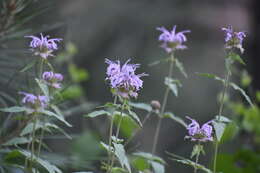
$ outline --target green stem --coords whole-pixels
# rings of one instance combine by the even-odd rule
[[[220,106],[218,116],[217,121],[220,121],[220,117],[222,114],[224,105],[224,101],[226,93],[228,88],[230,75],[231,75],[229,71],[230,70],[227,70],[227,74],[225,76],[224,87],[221,98],[220,102]],[[216,173],[217,161],[217,157],[218,153],[219,143],[217,139],[215,145],[214,158],[213,169],[213,173]]]
[[[125,100],[121,108],[120,120],[119,121],[116,132],[116,139],[118,139],[119,134],[122,121],[123,117],[123,113],[125,104]],[[111,173],[112,171],[112,170],[114,163],[115,159],[115,155],[113,154],[112,156],[111,163],[109,167],[109,172]]]
[[[111,161],[111,157],[112,153],[110,149],[111,149],[112,141],[113,126],[114,122],[113,124],[114,120],[114,117],[112,112],[111,122],[110,122],[109,137],[109,144],[108,159],[108,165],[112,164],[110,163]],[[117,96],[115,96],[114,100],[113,104],[114,102],[114,106],[117,102]],[[109,170],[110,169],[107,169],[107,173]]]
[[[44,127],[45,129],[45,122],[43,122],[43,127],[41,128],[40,139],[38,148],[37,157],[40,157],[41,149],[43,141],[44,134],[45,132]]]
[[[196,165],[194,169],[194,173],[197,173],[197,165],[199,160],[200,152],[196,155],[196,160],[195,161]],[[198,144],[200,148],[200,141]]]
[[[37,119],[37,115],[35,115],[33,122],[33,128],[32,135],[31,150],[31,161],[30,170],[32,170],[33,164],[33,158],[35,151],[34,152],[35,146],[34,147],[35,141],[35,137],[36,129]]]
[[[162,116],[165,110],[165,108],[167,104],[169,94],[170,90],[171,89],[167,86],[166,90],[164,94],[163,102],[161,111],[159,115],[159,121],[158,121],[155,133],[153,144],[152,150],[152,154],[155,154],[157,146],[160,130],[161,126]],[[172,76],[173,67],[175,60],[173,52],[171,55],[171,59],[170,59],[171,61],[169,69],[168,77],[171,78]]]

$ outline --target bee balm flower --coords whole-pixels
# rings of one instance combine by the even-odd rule
[[[213,139],[212,135],[213,129],[211,125],[208,125],[213,121],[210,121],[202,125],[202,127],[200,127],[199,123],[195,120],[189,117],[185,117],[192,121],[188,126],[187,128],[189,136],[184,137],[186,138],[190,138],[192,142],[193,141],[200,141],[202,142],[213,141]]]
[[[238,48],[243,54],[244,50],[242,46],[242,44],[243,40],[246,36],[245,32],[234,32],[232,26],[227,27],[229,28],[222,28],[222,29],[225,33],[225,44],[226,42],[225,48],[227,49]]]
[[[127,63],[131,60],[126,61],[121,67],[120,61],[115,61],[115,62],[108,59],[104,60],[106,61],[104,62],[108,64],[106,75],[107,73],[107,78],[105,79],[110,81],[111,88],[116,89],[117,94],[125,98],[134,97],[136,98],[138,96],[137,91],[138,91],[142,88],[143,82],[140,78],[143,76],[147,76],[148,75],[144,73],[135,75],[135,70],[141,65],[137,64],[129,64]]]
[[[61,84],[58,82],[61,82],[63,79],[63,75],[59,73],[48,72],[44,72],[42,76],[42,78],[47,84],[48,85],[53,87],[54,88],[61,88]]]
[[[168,31],[165,27],[159,27],[156,29],[162,32],[159,37],[159,41],[163,42],[162,43],[161,47],[167,52],[170,53],[175,50],[180,50],[188,48],[182,44],[187,41],[187,39],[185,35],[183,34],[188,33],[191,31],[187,30],[176,33],[176,26],[173,26],[173,27],[172,31]]]
[[[22,103],[27,105],[30,108],[34,110],[31,112],[34,112],[38,110],[39,109],[43,109],[47,107],[48,102],[48,98],[45,96],[40,95],[36,95],[29,93],[21,92],[19,93],[24,95],[24,96],[22,100]]]
[[[49,36],[43,36],[42,32],[41,35],[40,33],[41,37],[31,36],[24,36],[32,39],[30,43],[30,47],[33,52],[34,52],[34,55],[38,55],[43,58],[46,59],[50,56],[53,56],[52,52],[58,49],[57,41],[58,42],[59,42],[63,39],[57,38],[49,39],[48,40]]]

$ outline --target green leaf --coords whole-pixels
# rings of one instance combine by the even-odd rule
[[[246,65],[242,58],[237,54],[233,52],[231,52],[230,54],[229,52],[228,58],[232,59],[234,61],[238,62],[243,65]]]
[[[123,145],[122,144],[118,144],[113,142],[114,147],[115,151],[115,155],[116,155],[122,167],[124,167],[131,173],[131,170],[129,162],[127,157],[126,156],[125,150]]]
[[[181,87],[182,86],[179,80],[174,79],[167,77],[165,79],[165,85],[167,85],[177,98],[178,95],[178,87]]]
[[[205,152],[203,148],[203,145],[197,144],[193,146],[193,150],[192,151],[190,159],[191,158],[192,158],[197,155],[198,155],[202,154],[200,153],[205,154]]]
[[[21,72],[25,72],[30,69],[35,65],[37,61],[35,60],[33,61],[32,61],[28,64],[27,64],[19,71]]]
[[[12,145],[16,146],[20,144],[25,144],[31,142],[31,139],[23,137],[16,137],[12,139],[3,144],[3,146],[12,146]]]
[[[89,117],[92,118],[102,115],[107,115],[111,116],[111,113],[107,111],[103,110],[98,110],[100,111],[95,111],[90,113],[86,115],[82,115],[85,117]]]
[[[144,103],[139,103],[129,102],[129,105],[135,108],[147,111],[147,112],[151,112],[152,111],[152,107],[148,104]]]
[[[186,128],[187,126],[187,125],[184,120],[179,117],[178,117],[172,113],[170,112],[166,112],[163,114],[163,118],[169,118],[175,121],[180,124]]]
[[[44,83],[42,83],[44,82],[38,79],[35,79],[38,85],[43,93],[46,97],[49,97],[49,91],[48,86]]]
[[[150,153],[142,152],[136,152],[132,154],[135,156],[137,156],[143,158],[147,160],[154,161],[162,164],[166,164],[166,162],[161,158]]]
[[[207,173],[213,173],[211,170],[200,164],[194,162],[188,159],[186,159],[180,156],[176,155],[172,153],[167,153],[171,156],[172,156],[170,159],[177,162],[187,165],[192,166],[194,168],[200,169],[201,170]]]
[[[213,124],[212,122],[215,132],[216,136],[218,141],[220,142],[223,134],[225,130],[226,124],[222,122],[213,121]]]
[[[34,154],[33,156],[33,160],[38,163],[43,167],[46,168],[44,169],[50,173],[62,173],[62,171],[54,165],[53,165],[47,161],[35,156]],[[18,150],[19,152],[27,158],[30,159],[31,157],[31,153],[24,150]]]
[[[176,66],[183,75],[186,79],[188,76],[186,72],[182,63],[183,62],[180,62],[176,57],[175,62],[175,64]]]
[[[246,100],[250,105],[251,106],[253,107],[254,106],[250,98],[243,89],[238,86],[234,83],[230,83],[230,86],[234,89],[238,91],[243,95]]]
[[[27,108],[26,107],[12,106],[14,107],[5,108],[1,108],[0,111],[5,112],[15,113],[18,112],[23,112],[27,111]]]
[[[154,173],[164,173],[165,172],[165,168],[163,164],[153,161],[149,161],[149,162],[151,165],[154,171]]]
[[[63,116],[58,115],[55,113],[47,110],[44,110],[40,112],[42,113],[49,116],[53,117],[59,120],[65,124],[69,127],[72,127],[72,125],[65,120]]]
[[[221,116],[218,115],[214,118],[217,120],[221,122],[228,123],[232,122],[231,121],[230,119],[224,116],[219,115]]]
[[[128,110],[131,117],[136,120],[136,122],[140,125],[138,126],[142,127],[142,125],[141,121],[136,113],[132,111],[130,109]]]

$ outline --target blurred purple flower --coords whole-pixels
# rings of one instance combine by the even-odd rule
[[[188,126],[187,128],[189,136],[184,137],[186,138],[190,138],[193,141],[198,141],[202,142],[213,141],[213,139],[212,135],[213,129],[211,125],[208,125],[213,121],[210,121],[202,125],[202,127],[200,127],[199,123],[195,120],[187,116],[186,117],[186,118],[192,121]]]
[[[243,54],[244,50],[242,46],[242,44],[243,40],[246,36],[245,32],[234,32],[232,26],[230,26],[226,28],[222,28],[222,29],[225,33],[225,44],[226,42],[225,48],[227,49],[238,48]]]
[[[49,38],[48,34],[47,36],[43,36],[42,32],[41,35],[40,33],[41,37],[31,36],[24,36],[32,39],[30,43],[30,47],[32,51],[33,51],[35,55],[38,55],[45,59],[46,59],[50,56],[55,56],[52,53],[53,51],[58,49],[57,41],[58,42],[59,42],[63,39],[57,38],[51,39],[47,39]]]
[[[111,88],[116,89],[117,94],[125,98],[134,97],[136,98],[138,96],[137,91],[139,91],[141,87],[142,89],[143,82],[140,78],[143,76],[147,76],[148,75],[144,73],[135,75],[135,70],[141,65],[137,64],[128,64],[130,60],[126,61],[121,67],[120,61],[112,61],[108,59],[104,60],[106,61],[104,62],[108,64],[106,75],[107,74],[106,80],[110,81]]]
[[[173,27],[172,31],[168,31],[165,27],[157,27],[157,31],[158,30],[162,32],[160,35],[158,40],[162,42],[161,48],[162,47],[166,52],[170,53],[174,51],[175,50],[180,50],[188,48],[182,44],[188,40],[184,34],[184,33],[188,33],[191,31],[187,30],[176,33],[176,26],[177,25],[173,26]]]
[[[49,99],[46,96],[38,95],[37,96],[30,93],[21,92],[19,93],[24,95],[24,96],[22,100],[22,103],[25,104],[34,110],[37,110],[41,108],[43,109],[47,107]]]
[[[55,88],[61,88],[61,84],[58,82],[61,82],[63,79],[63,75],[59,73],[48,72],[44,72],[42,75],[42,79],[49,85]]]

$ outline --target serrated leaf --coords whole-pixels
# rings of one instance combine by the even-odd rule
[[[181,87],[181,84],[179,80],[174,79],[167,77],[165,79],[165,85],[167,85],[177,98],[178,95],[178,87]]]
[[[107,115],[111,116],[111,113],[107,111],[103,110],[98,110],[100,111],[95,111],[90,113],[86,115],[84,115],[84,117],[88,117],[92,118],[102,115]]]
[[[169,118],[175,121],[180,124],[186,128],[187,126],[187,125],[184,120],[179,117],[178,117],[172,113],[170,112],[166,112],[163,114],[163,118]]]
[[[44,111],[39,112],[49,116],[53,117],[59,120],[65,124],[69,127],[72,127],[72,125],[65,120],[63,116],[57,115],[56,113],[46,110],[42,110]]]
[[[135,108],[148,111],[149,112],[153,111],[152,110],[152,108],[149,104],[143,103],[139,103],[129,102],[129,105]]]
[[[14,113],[19,112],[23,112],[27,111],[27,108],[26,107],[12,106],[14,107],[2,108],[1,107],[0,111],[5,112]]]
[[[118,144],[113,142],[114,147],[115,151],[115,155],[116,155],[122,167],[124,167],[131,173],[131,170],[129,162],[125,152],[124,146],[122,144]]]
[[[188,76],[186,72],[182,63],[183,62],[180,62],[176,57],[175,62],[175,64],[176,66],[183,75],[186,79]]]
[[[213,121],[212,123],[214,128],[217,140],[220,142],[222,137],[225,130],[226,124],[222,122]]]
[[[39,79],[35,79],[37,83],[44,95],[48,98],[49,98],[49,90],[47,85],[40,80]]]

